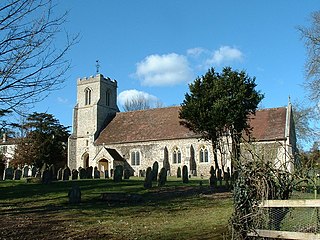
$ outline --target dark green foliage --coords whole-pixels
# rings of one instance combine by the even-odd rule
[[[152,181],[157,181],[159,166],[158,162],[156,160],[153,164],[152,169]]]
[[[146,171],[146,175],[144,183],[144,188],[148,189],[152,188],[152,171],[151,167],[148,167]]]
[[[177,178],[181,178],[181,168],[179,166],[177,169]]]
[[[215,189],[217,186],[217,181],[216,172],[213,166],[211,166],[210,171],[210,177],[209,181],[210,187]]]
[[[124,179],[128,180],[129,179],[130,179],[131,174],[129,169],[125,169],[124,172]]]
[[[57,169],[64,166],[67,160],[67,150],[66,145],[68,141],[69,133],[68,128],[61,125],[57,119],[55,119],[53,115],[45,113],[33,113],[28,116],[25,123],[19,126],[22,129],[26,132],[26,137],[19,139],[12,164],[16,166],[32,165],[41,168],[44,163],[51,165],[54,164]]]
[[[167,180],[167,171],[164,167],[162,168],[161,169],[159,174],[158,185],[160,187],[164,186]]]
[[[218,149],[220,137],[224,135],[226,131],[231,134],[230,136],[235,147],[233,148],[236,160],[240,154],[235,150],[239,149],[240,140],[243,130],[250,132],[247,119],[250,114],[254,114],[258,105],[263,98],[262,94],[255,90],[256,85],[255,78],[251,78],[243,71],[233,71],[229,66],[223,69],[221,74],[217,73],[212,67],[206,74],[189,85],[190,93],[186,94],[180,110],[179,116],[181,120],[181,124],[187,127],[196,133],[200,134],[203,139],[212,141],[214,149]]]
[[[123,166],[121,165],[117,165],[114,171],[114,175],[113,178],[114,182],[121,182],[123,177]]]
[[[183,183],[188,183],[189,182],[188,175],[188,169],[186,165],[184,165],[182,169],[182,179]]]

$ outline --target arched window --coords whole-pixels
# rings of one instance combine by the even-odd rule
[[[140,155],[139,151],[132,151],[131,154],[131,165],[134,166],[140,165]]]
[[[107,90],[106,93],[106,106],[110,106],[111,95],[110,90]]]
[[[199,152],[199,156],[200,162],[209,162],[209,157],[207,148],[203,146],[200,150]]]
[[[173,156],[172,154],[173,162],[174,164],[179,163],[181,163],[181,152],[179,148],[177,147],[173,149]]]
[[[87,88],[85,90],[85,105],[90,105],[91,103],[91,91],[92,93],[91,89]]]

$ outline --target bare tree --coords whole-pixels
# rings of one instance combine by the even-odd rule
[[[305,84],[306,88],[309,90],[311,99],[316,100],[320,100],[320,90],[319,92],[320,86],[320,10],[311,14],[311,26],[307,27],[298,27],[298,29],[301,33],[302,37],[305,41],[305,45],[307,49],[308,58],[306,64],[306,70],[307,80]]]
[[[160,108],[164,106],[163,103],[157,100],[157,101],[151,99],[142,94],[138,94],[131,98],[126,100],[123,106],[124,111],[132,111],[149,109],[154,108]]]
[[[70,62],[65,58],[66,54],[70,48],[78,39],[77,35],[70,38],[65,32],[66,41],[63,46],[59,45],[57,39],[62,34],[62,26],[66,20],[67,12],[58,16],[53,13],[57,7],[53,0],[4,0],[0,2],[0,110],[11,110],[18,112],[24,106],[41,100],[48,95],[50,91],[58,89],[65,80],[64,75],[70,66]]]

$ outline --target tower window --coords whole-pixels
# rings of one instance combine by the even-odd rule
[[[85,90],[85,105],[90,105],[91,103],[91,91],[92,93],[91,89],[87,88]]]
[[[111,95],[109,90],[107,90],[106,93],[106,106],[110,106],[110,101]]]

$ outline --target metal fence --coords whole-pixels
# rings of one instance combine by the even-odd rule
[[[258,238],[289,239],[308,239],[313,240],[320,239],[320,200],[301,199],[297,200],[268,200],[264,201],[260,204],[254,221],[255,229],[247,235]]]

